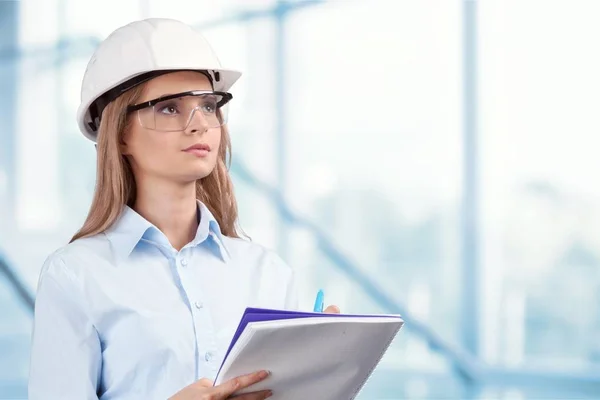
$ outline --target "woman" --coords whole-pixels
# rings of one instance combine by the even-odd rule
[[[226,105],[233,97],[227,92],[241,74],[222,67],[206,40],[187,26],[174,20],[152,19],[135,22],[116,30],[101,44],[89,62],[83,81],[81,102],[77,120],[84,135],[97,143],[97,183],[90,211],[83,226],[69,244],[50,255],[41,270],[36,301],[28,399],[221,399],[268,377],[262,370],[215,387],[211,385],[243,310],[248,306],[290,309],[297,308],[293,272],[278,256],[258,245],[239,238],[236,228],[237,207],[226,165],[230,146]],[[240,399],[264,399],[270,394],[263,391],[236,397]],[[325,312],[340,312],[334,305]]]

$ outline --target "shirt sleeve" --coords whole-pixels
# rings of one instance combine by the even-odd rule
[[[39,278],[35,306],[32,339],[29,382],[29,400],[76,400],[98,400],[97,392],[101,370],[101,347],[97,332],[86,313],[81,289],[75,283],[74,278],[65,267],[63,260],[54,255],[46,260]]]

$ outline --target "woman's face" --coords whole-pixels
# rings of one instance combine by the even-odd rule
[[[188,96],[174,99],[131,113],[129,128],[125,133],[122,151],[129,159],[136,178],[149,177],[165,179],[181,183],[188,183],[205,177],[210,174],[215,167],[218,157],[221,138],[221,127],[214,123],[214,117],[210,117],[211,111],[216,111],[213,106],[214,99],[203,96]],[[190,71],[182,71],[162,75],[147,82],[144,88],[142,96],[138,103],[143,103],[161,97],[189,91],[212,90],[210,80],[201,73]]]

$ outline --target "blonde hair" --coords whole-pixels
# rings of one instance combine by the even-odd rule
[[[72,237],[71,242],[84,237],[92,236],[105,231],[114,224],[121,214],[124,205],[134,206],[136,198],[136,185],[133,172],[128,160],[120,151],[120,145],[123,141],[125,131],[131,122],[126,110],[127,106],[136,103],[142,94],[145,85],[139,85],[122,94],[108,105],[103,112],[98,134],[97,147],[97,161],[96,184],[91,206],[82,228]],[[210,174],[196,182],[196,197],[206,205],[217,221],[223,234],[230,237],[240,237],[236,229],[238,213],[232,182],[228,172],[231,150],[231,142],[227,128],[224,125],[221,129],[221,142],[216,166]]]

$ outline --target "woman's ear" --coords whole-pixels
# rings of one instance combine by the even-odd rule
[[[119,147],[120,153],[123,155],[131,155],[129,154],[128,145],[124,142],[120,142]]]
[[[119,137],[119,150],[122,155],[130,155],[129,152],[127,141],[128,139],[128,133],[126,132],[125,131],[123,135],[120,139]]]

